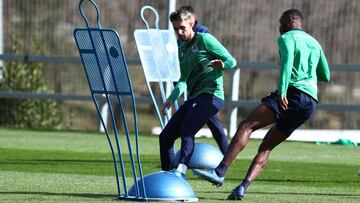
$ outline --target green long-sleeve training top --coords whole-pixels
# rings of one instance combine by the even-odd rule
[[[208,33],[196,33],[193,39],[187,43],[182,43],[178,50],[180,66],[180,78],[173,90],[168,99],[173,101],[177,99],[184,91],[188,90],[188,98],[190,99],[194,98],[203,93],[208,93],[224,100],[223,79],[223,70],[234,68],[236,65],[236,61],[234,57],[232,57],[225,47],[214,37]],[[214,59],[220,59],[224,64],[224,69],[212,67],[209,62]]]
[[[279,36],[278,43],[280,54],[280,62],[281,66],[280,71],[280,76],[278,84],[278,92],[282,97],[286,97],[286,93],[289,86],[292,86],[310,95],[316,100],[318,100],[317,93],[317,81],[321,81],[328,82],[330,79],[330,70],[326,58],[320,45],[317,40],[302,30],[291,30]]]

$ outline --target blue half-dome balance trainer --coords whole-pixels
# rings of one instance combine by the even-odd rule
[[[212,145],[205,143],[195,143],[194,150],[189,162],[188,167],[188,168],[193,169],[201,169],[216,168],[219,164],[221,161],[223,157],[223,155],[218,148],[217,148]],[[180,158],[180,151],[178,151],[175,155],[173,162],[173,166],[177,166]]]
[[[135,98],[129,76],[126,62],[120,41],[119,36],[115,30],[111,29],[102,29],[100,25],[98,6],[91,0],[81,0],[79,4],[80,13],[86,24],[86,28],[76,28],[74,31],[74,36],[80,55],[88,82],[91,94],[102,125],[104,129],[111,151],[114,164],[118,196],[119,199],[142,201],[197,201],[195,194],[188,183],[182,179],[168,172],[159,172],[153,173],[143,176],[141,163],[140,159],[138,137],[137,116]],[[124,140],[126,140],[128,151],[127,157],[123,156],[119,137],[119,133],[116,127],[114,127],[112,134],[105,124],[99,106],[98,100],[105,99],[109,107],[109,110],[112,122],[112,126],[117,126],[114,117],[114,112],[113,103],[117,103],[119,106],[125,133]],[[89,23],[83,12],[82,5],[84,1],[90,2],[96,9],[97,17],[96,16],[97,27],[90,27]],[[135,135],[130,138],[127,122],[127,117],[133,118],[134,124],[134,129]],[[125,116],[124,105],[125,101],[131,101],[132,111],[132,116]],[[128,169],[132,178],[127,179],[124,163],[124,159],[129,159],[131,167]],[[128,184],[133,178],[133,185],[128,191]],[[132,146],[135,142],[135,152],[133,152]]]

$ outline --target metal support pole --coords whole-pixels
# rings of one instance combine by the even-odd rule
[[[176,0],[168,0],[168,10],[166,18],[167,26],[169,30],[173,30],[172,24],[171,23],[169,17],[172,12],[176,10]],[[166,91],[166,98],[170,95],[171,91],[171,84],[168,82],[167,81],[165,86],[166,88],[165,93]]]
[[[4,27],[3,22],[3,0],[0,0],[0,55],[3,55],[3,36],[4,32],[3,31]],[[4,79],[3,76],[3,69],[4,63],[3,65],[3,60],[0,60],[0,86]]]
[[[167,20],[166,19],[168,29],[173,29],[171,23],[169,19],[170,14],[174,11],[176,10],[176,0],[168,0],[168,10],[166,18]]]

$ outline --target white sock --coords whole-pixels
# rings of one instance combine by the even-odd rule
[[[183,173],[184,174],[186,174],[187,168],[187,166],[181,163],[179,163],[177,169],[175,169]]]

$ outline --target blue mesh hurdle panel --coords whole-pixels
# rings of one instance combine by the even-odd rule
[[[115,30],[107,29],[75,29],[74,35],[79,48],[79,52],[84,65],[91,91],[95,93],[120,94],[131,94],[131,90],[125,60],[118,36]]]

